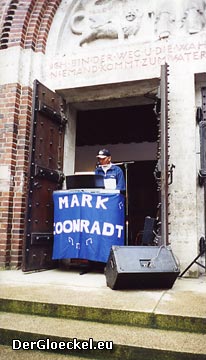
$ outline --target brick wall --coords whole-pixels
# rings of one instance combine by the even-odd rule
[[[1,122],[0,129],[0,164],[7,170],[8,176],[4,178],[4,182],[1,187],[0,200],[0,232],[1,236],[0,241],[0,250],[1,248],[0,263],[3,265],[8,266],[10,259],[11,240],[12,222],[13,201],[14,191],[14,182],[16,154],[17,129],[18,127],[18,115],[19,111],[18,107],[21,90],[19,84],[11,84],[9,85],[1,86],[0,91]]]
[[[21,262],[22,252],[22,246],[24,227],[24,216],[26,191],[27,177],[28,172],[29,140],[32,102],[32,92],[31,88],[21,87],[19,83],[0,86],[0,105],[1,111],[0,116],[1,120],[0,131],[0,163],[4,168],[8,169],[8,178],[4,180],[3,187],[1,183],[0,200],[0,255],[0,266],[3,267],[13,266],[18,267]]]
[[[14,187],[13,210],[12,228],[11,239],[12,244],[11,251],[10,266],[13,267],[21,264],[22,256],[22,250],[25,220],[25,203],[27,195],[27,185],[28,175],[29,155],[30,133],[31,116],[32,108],[32,89],[28,87],[22,87],[21,92],[21,96],[19,110],[18,136],[17,139],[17,147],[16,164],[14,180]]]
[[[7,268],[16,268],[20,266],[22,261],[22,252],[25,220],[25,207],[27,191],[27,182],[29,158],[29,146],[30,128],[32,108],[32,89],[26,84],[22,84],[19,78],[19,83],[1,84],[0,89],[0,179],[0,267]],[[48,35],[52,21],[61,0],[20,0],[4,1],[0,1],[0,57],[2,49],[5,52],[8,47],[20,47],[24,49],[31,49],[36,52],[45,52]]]
[[[0,45],[0,49],[5,49],[12,46],[20,46],[23,48],[31,48],[35,51],[45,52],[47,38],[52,21],[57,9],[61,2],[61,0],[13,0],[9,2],[3,1],[0,5],[0,13],[2,14],[0,27],[1,27]]]

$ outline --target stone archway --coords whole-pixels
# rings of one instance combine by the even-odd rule
[[[37,79],[53,90],[78,89],[83,94],[86,87],[109,84],[115,84],[117,89],[122,82],[129,83],[136,81],[160,78],[160,66],[168,60],[172,71],[170,78],[172,92],[170,94],[172,121],[171,151],[172,157],[177,163],[177,180],[173,185],[171,225],[173,245],[179,253],[184,267],[197,251],[197,242],[200,234],[196,229],[196,199],[197,193],[196,168],[196,158],[194,134],[195,124],[194,74],[206,71],[205,70],[205,0],[181,1],[181,12],[176,11],[180,8],[179,1],[174,1],[175,11],[179,18],[171,16],[163,11],[162,16],[166,15],[166,25],[171,25],[168,32],[161,28],[163,39],[158,32],[158,1],[144,1],[142,24],[147,31],[140,28],[134,36],[117,39],[116,35],[106,39],[98,35],[90,42],[88,36],[80,47],[79,34],[75,34],[70,38],[69,16],[73,14],[75,3],[80,7],[74,11],[80,11],[82,4],[90,4],[94,2],[89,1],[53,0],[49,1],[33,0],[28,1],[13,0],[1,3],[1,34],[0,38],[1,64],[1,73],[0,86],[2,106],[0,136],[1,134],[0,173],[1,226],[1,267],[16,267],[21,265],[25,204],[25,198],[27,187],[28,156],[33,80]],[[178,220],[180,207],[183,215],[185,214],[181,198],[189,199],[192,206],[189,222],[186,216],[180,232]],[[195,13],[194,20],[201,16],[201,27],[188,27],[189,17]],[[183,142],[181,133],[185,128],[190,142],[187,147]],[[183,114],[181,98],[184,93],[185,105]],[[165,0],[161,9],[165,10],[170,0]],[[80,25],[81,16],[75,20],[75,25]],[[133,4],[138,2],[124,0],[124,4]],[[96,6],[103,5],[103,1],[95,1]],[[185,155],[190,159],[189,165],[185,161]],[[67,104],[71,100],[68,93]],[[113,6],[118,2],[112,0]],[[185,177],[188,172],[191,177]],[[155,5],[152,9],[150,3]]]
[[[56,12],[61,2],[60,0],[49,1],[33,0],[27,1],[11,0],[13,1],[1,2],[0,7],[1,18],[0,31],[1,73],[2,74],[0,87],[1,95],[1,127],[0,184],[1,222],[0,230],[1,234],[1,246],[0,267],[20,267],[22,260],[22,251],[24,226],[25,206],[25,199],[27,190],[28,156],[31,115],[32,97],[32,84],[33,80],[31,72],[32,63],[36,53],[43,54],[45,51],[49,30]]]

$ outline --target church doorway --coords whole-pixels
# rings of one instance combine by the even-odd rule
[[[143,230],[145,216],[156,217],[158,208],[160,228],[159,237],[159,245],[168,243],[168,186],[172,181],[172,167],[169,168],[168,159],[168,146],[169,136],[167,96],[168,90],[167,74],[168,70],[166,65],[161,67],[161,78],[146,80],[131,84],[102,86],[93,87],[86,89],[65,89],[54,92],[47,88],[36,80],[34,84],[32,112],[32,125],[30,141],[30,152],[28,178],[28,190],[26,202],[26,212],[23,257],[23,270],[28,271],[55,267],[52,257],[53,239],[53,191],[62,189],[65,176],[80,171],[94,171],[97,151],[103,147],[109,147],[111,151],[113,162],[122,164],[125,171],[124,164],[129,162],[127,175],[128,183],[128,209],[126,221],[128,232],[128,245],[137,244],[137,234]],[[157,94],[160,87],[160,95]]]
[[[138,241],[138,235],[143,230],[145,217],[149,216],[153,218],[157,216],[158,197],[157,192],[157,186],[154,175],[155,165],[156,167],[157,149],[158,124],[154,109],[154,103],[145,105],[118,107],[82,111],[78,111],[76,123],[76,153],[75,172],[88,171],[92,171],[95,166],[95,157],[98,150],[102,148],[109,148],[112,154],[112,162],[119,164],[127,177],[128,212],[128,245],[135,245]]]

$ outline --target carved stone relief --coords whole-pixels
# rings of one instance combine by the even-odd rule
[[[83,3],[79,4],[78,8],[73,15],[70,22],[70,26],[73,34],[80,35],[79,45],[81,46],[87,43],[87,44],[95,40],[102,39],[117,39],[122,40],[136,35],[140,29],[142,17],[142,12],[137,7],[133,7],[134,2],[130,2],[114,0],[101,1],[99,0],[94,0],[87,3],[89,4],[83,6]]]
[[[184,6],[184,13],[182,18],[182,22],[181,26],[190,34],[194,34],[198,33],[202,30],[203,30],[206,24],[206,1],[204,0],[186,0]]]
[[[175,19],[176,21],[174,3],[175,2],[161,1],[156,4],[155,15],[155,25],[154,30],[158,40],[159,39],[167,38],[171,35],[172,35],[175,29]]]
[[[115,39],[123,41],[135,38],[137,42],[143,39],[142,34],[148,33],[148,38],[159,40],[175,35],[179,30],[188,34],[195,34],[205,29],[206,25],[206,0],[184,0],[180,2],[176,0],[161,0],[147,0],[143,2],[138,0],[79,0],[74,7],[71,15],[69,24],[71,32],[76,39],[78,46],[82,47],[83,45],[92,43],[102,39]],[[181,18],[177,19],[177,13],[181,7]],[[146,27],[149,23],[150,33]]]

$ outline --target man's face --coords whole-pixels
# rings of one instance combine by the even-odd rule
[[[105,165],[110,164],[111,160],[111,157],[106,157],[104,158],[98,158],[98,163],[99,161],[100,165]]]

